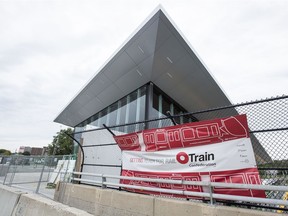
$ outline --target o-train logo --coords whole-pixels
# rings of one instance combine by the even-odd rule
[[[184,152],[179,152],[176,156],[176,160],[181,164],[187,164],[189,162],[199,162],[210,161],[215,159],[215,157],[213,153],[209,153],[205,152],[204,154],[198,154],[192,153],[194,154],[188,154]]]
[[[248,130],[247,123],[245,123],[243,119],[244,115],[240,115],[242,116],[231,117],[224,119],[220,119],[212,121],[207,122],[191,123],[180,125],[159,129],[144,130],[144,132],[127,134],[127,135],[116,136],[115,139],[119,146],[123,150],[146,151],[153,151],[166,150],[175,148],[179,148],[223,142],[224,141],[247,137],[248,137]],[[143,136],[143,142],[141,138],[142,150],[141,147],[139,137],[140,133]],[[145,149],[142,149],[144,145]]]

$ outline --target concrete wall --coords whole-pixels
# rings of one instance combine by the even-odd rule
[[[90,216],[92,215],[82,210],[77,209],[54,201],[40,196],[36,194],[24,194],[26,195],[21,195],[20,199],[15,208],[12,215],[15,216],[53,216],[57,215],[66,216]]]
[[[92,216],[92,215],[83,210],[80,210],[57,202],[40,196],[36,194],[27,194],[16,189],[2,185],[0,185],[0,216],[53,216],[57,215],[66,216]]]
[[[99,188],[89,186],[73,184],[69,184],[65,185],[61,184],[59,190],[55,192],[54,200],[56,200],[68,205],[84,210],[94,215],[103,215],[108,216],[112,215],[123,216],[127,216],[131,215],[135,216],[154,215],[153,210],[154,201],[153,197],[130,193],[107,189],[103,190]],[[61,188],[66,188],[63,194]]]
[[[177,215],[186,216],[218,216],[216,215],[227,216],[233,215],[242,216],[279,216],[279,214],[246,209],[213,205],[169,199],[160,198],[146,195],[137,194],[121,191],[107,189],[103,189],[96,187],[74,184],[61,184],[55,194],[54,199],[63,203],[86,211],[94,215],[101,215],[110,216],[114,215],[121,216],[164,216],[173,216]]]
[[[10,216],[12,213],[20,198],[21,194],[23,194],[24,193],[14,188],[9,187],[4,185],[0,185],[0,216]]]

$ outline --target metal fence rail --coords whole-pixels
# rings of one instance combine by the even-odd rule
[[[146,191],[161,192],[171,194],[184,195],[195,196],[204,198],[208,198],[212,205],[217,199],[233,201],[241,201],[259,204],[267,204],[278,207],[279,205],[288,206],[288,201],[279,199],[257,198],[253,197],[237,196],[228,195],[213,193],[214,187],[232,188],[243,189],[251,189],[275,191],[280,191],[284,192],[288,191],[288,186],[274,186],[264,185],[244,184],[218,183],[214,182],[194,181],[179,180],[146,178],[132,177],[123,176],[107,175],[91,173],[73,172],[72,181],[79,181],[83,182],[99,184],[102,188],[106,188],[108,186],[114,186],[125,189],[126,188],[142,190]],[[185,190],[178,190],[150,187],[117,183],[113,183],[107,179],[115,179],[141,181],[157,183],[175,184],[180,185],[200,186],[204,186],[209,187],[209,193],[205,192],[193,192]],[[75,177],[74,175],[88,176],[101,177],[101,181],[95,181],[88,179]]]
[[[112,131],[121,134],[134,132],[148,128],[159,128],[173,125],[172,119],[178,124],[190,121],[196,121],[209,120],[217,118],[222,118],[240,114],[246,114],[250,131],[250,136],[254,152],[257,165],[263,185],[276,186],[288,186],[288,96],[282,96],[278,97],[270,98],[222,107],[213,108],[206,110],[200,110],[195,112],[179,114],[181,115],[164,116],[160,118],[144,121],[120,125],[106,125]],[[94,152],[101,152],[100,149],[117,147],[116,143],[111,139],[112,135],[105,127],[101,128],[96,128],[92,126],[88,127],[84,130],[73,133],[80,143],[81,136],[94,133],[94,139],[101,137],[100,141],[95,145],[89,142],[87,146],[83,145],[83,149],[88,153],[94,149]],[[121,169],[121,161],[108,163],[104,162],[99,164],[99,162],[92,164],[92,157],[88,164],[88,156],[84,157],[84,171],[91,170],[96,173],[98,168],[101,168],[101,173],[108,174],[112,168],[116,168]],[[283,199],[288,191],[283,191],[266,191],[267,199]],[[250,206],[250,204],[245,202],[246,206]],[[108,172],[103,169],[106,167]],[[114,155],[110,157],[115,158]],[[94,185],[96,183],[90,183]]]

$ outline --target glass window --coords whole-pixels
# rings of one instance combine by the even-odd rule
[[[130,96],[130,100],[128,105],[129,107],[129,112],[127,112],[128,117],[128,121],[127,123],[135,122],[136,120],[136,115],[137,103],[136,98],[137,100],[137,91],[134,92],[129,95]]]
[[[94,127],[103,127],[103,124],[106,124],[108,126],[112,126],[122,124],[131,123],[139,121],[143,121],[145,118],[145,112],[146,90],[146,86],[143,86],[135,91],[109,106],[94,115],[77,126],[78,127],[84,127],[90,125]]]
[[[98,114],[94,115],[94,121],[90,123],[93,125],[97,127],[100,127],[100,123],[99,119],[100,117],[100,113],[96,113]]]
[[[103,109],[105,110],[100,111],[99,116],[100,117],[99,120],[100,127],[103,127],[103,124],[106,124],[107,118],[107,114],[108,108]]]
[[[116,125],[117,115],[118,102],[117,102],[115,103],[110,106],[109,107],[109,113],[108,111],[109,115],[108,113],[109,118],[109,122],[106,124],[112,126],[112,125]]]
[[[107,107],[86,120],[76,127],[84,129],[87,128],[103,127],[104,123],[108,126],[121,125],[145,120],[146,96],[146,84],[144,86],[138,89]],[[151,112],[147,118],[152,119],[167,116],[167,111],[170,111],[171,115],[179,115],[183,113],[187,113],[187,111],[178,104],[161,90],[157,86],[153,85],[153,92],[152,107]],[[194,121],[197,121],[197,119],[191,115],[186,117],[187,116],[176,117],[175,120],[178,124]],[[165,120],[157,122],[157,127],[167,126],[167,120],[164,126]],[[122,127],[122,129],[118,128],[116,129],[128,131]]]
[[[140,90],[140,94],[137,100],[139,101],[138,105],[137,106],[139,109],[139,116],[137,116],[137,121],[145,120],[145,111],[146,95],[146,86],[142,87]]]
[[[165,116],[167,116],[167,112],[170,111],[171,115],[180,115],[184,113],[187,113],[187,111],[171,98],[156,86],[154,84],[153,89],[153,105],[152,112],[150,118],[150,119],[157,118]],[[183,116],[178,116],[180,117],[175,117],[175,121],[179,124],[185,123],[193,121],[197,121],[197,119],[192,116],[187,117]],[[160,127],[162,126],[161,122],[158,126]]]
[[[149,119],[153,119],[158,118],[163,115],[162,114],[160,111],[162,105],[161,102],[161,98],[159,102],[159,99],[160,93],[158,91],[154,91],[153,89],[153,98],[152,111],[149,117]]]
[[[167,112],[170,111],[170,106],[171,102],[166,99],[168,98],[164,98],[164,101],[162,98],[162,113],[166,115],[167,115]]]
[[[127,97],[126,97],[120,100],[120,108],[117,109],[121,110],[119,112],[120,115],[119,120],[119,124],[125,124],[126,113],[127,105]]]

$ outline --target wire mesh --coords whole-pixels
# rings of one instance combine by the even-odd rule
[[[272,98],[233,105],[225,107],[216,108],[178,115],[171,117],[178,123],[185,122],[184,120],[194,121],[211,120],[211,119],[227,117],[240,114],[246,114],[250,131],[250,136],[255,155],[256,161],[260,174],[261,179],[263,184],[272,185],[287,185],[288,181],[288,96],[282,96],[280,97]],[[123,125],[112,125],[108,127],[117,135],[134,132],[150,128],[159,128],[173,125],[173,123],[169,117],[164,116],[161,118],[155,119]],[[280,199],[284,196],[284,192],[267,192],[267,197],[270,198]],[[111,136],[105,128],[98,128],[97,131],[105,130],[107,132],[101,133],[101,136]],[[97,141],[99,145],[111,144],[111,142],[107,143],[100,143]],[[89,131],[83,131],[79,133],[85,134]],[[105,139],[99,135],[99,139],[106,140]]]
[[[0,184],[16,187],[21,189],[25,191],[30,191],[41,194],[49,198],[53,198],[55,187],[51,187],[48,185],[54,184],[56,180],[60,179],[62,174],[58,173],[59,162],[76,160],[73,155],[69,155],[63,156],[64,155],[42,156],[34,156],[13,155],[9,156],[0,156]],[[67,162],[60,170],[67,170],[66,166],[70,165]],[[72,167],[70,171],[74,170]]]

